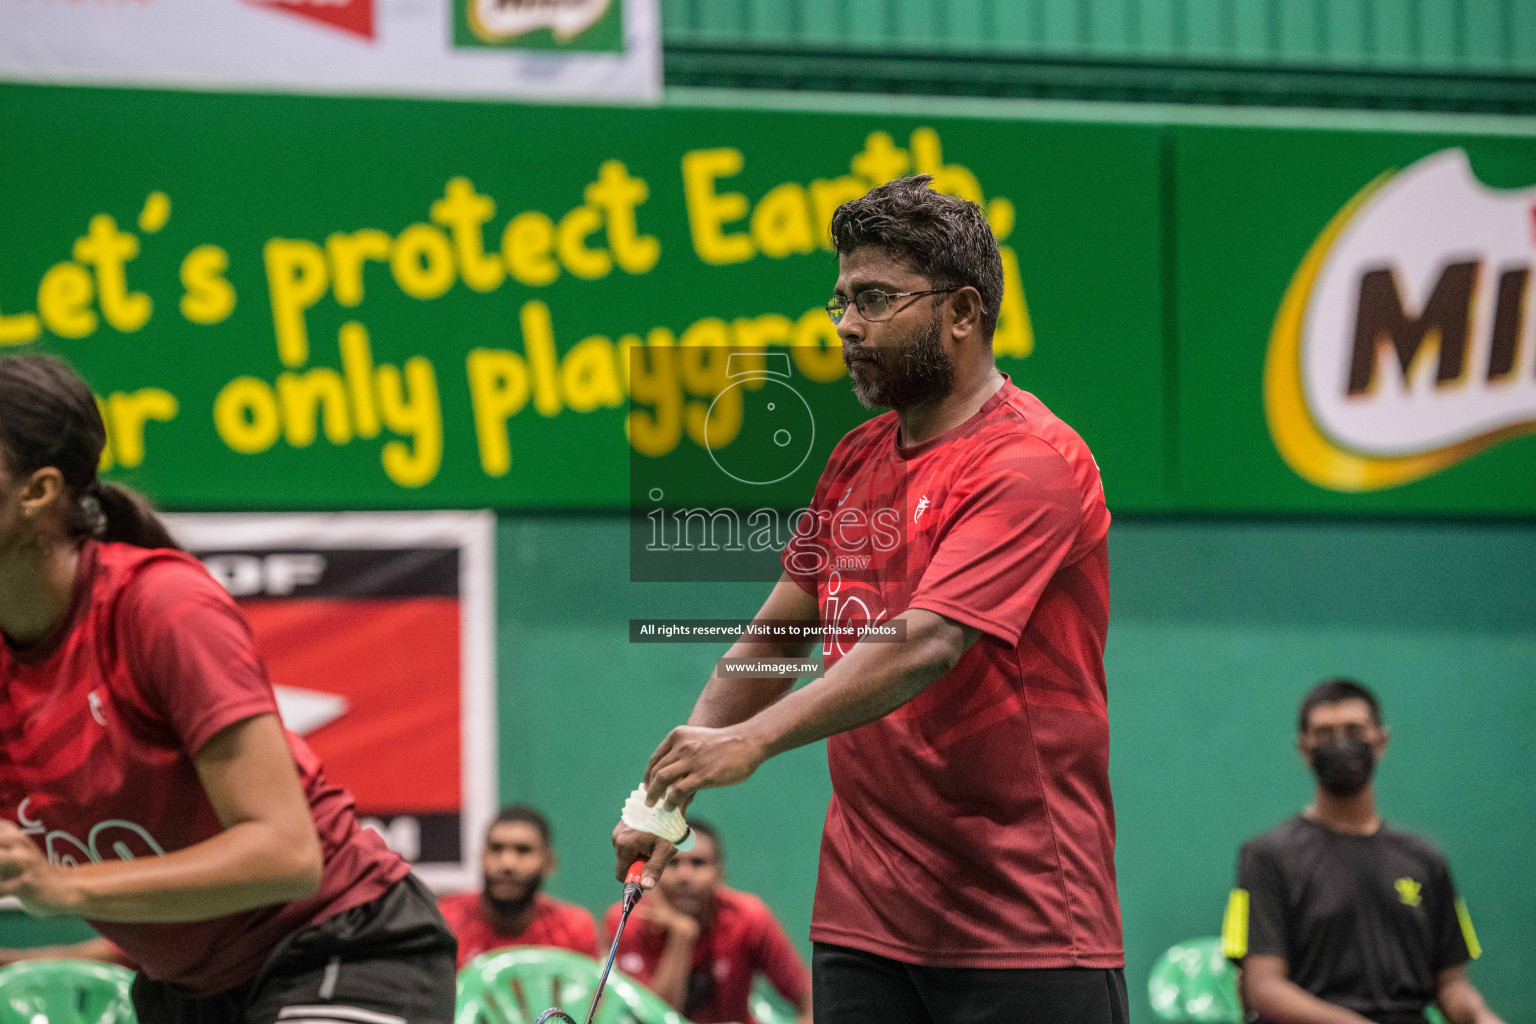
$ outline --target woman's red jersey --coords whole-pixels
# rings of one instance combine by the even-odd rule
[[[246,623],[230,597],[193,557],[177,551],[89,541],[83,545],[70,610],[47,637],[23,649],[0,641],[0,813],[28,833],[54,864],[71,865],[158,855],[182,849],[214,836],[223,829],[195,771],[193,758],[216,733],[251,716],[278,713],[274,695]],[[326,780],[318,760],[300,738],[287,735],[321,842],[325,867],[316,896],[204,921],[180,923],[91,923],[149,975],[199,996],[221,992],[251,980],[275,945],[295,929],[377,898],[410,870],[374,831],[359,826],[349,794]]]

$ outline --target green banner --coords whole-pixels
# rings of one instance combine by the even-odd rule
[[[1098,458],[1117,512],[1536,514],[1536,323],[1527,313],[1536,230],[1536,139],[1262,128],[1183,127],[761,111],[596,109],[0,86],[0,351],[53,350],[77,364],[101,395],[111,437],[109,470],[171,508],[481,507],[598,508],[693,500],[686,481],[775,482],[774,505],[803,501],[836,438],[870,413],[854,402],[824,305],[838,271],[825,228],[836,206],[897,175],[929,172],[941,189],[979,201],[1002,244],[1007,284],[995,345],[1000,365],[1083,433]],[[762,411],[781,392],[814,429],[780,452]],[[651,459],[674,484],[652,489]]]
[[[78,366],[102,397],[110,432],[111,471],[169,507],[625,507],[631,457],[662,458],[687,445],[719,452],[733,444],[729,368],[707,352],[785,353],[816,422],[818,450],[802,470],[807,498],[831,442],[869,413],[854,402],[824,305],[838,272],[825,227],[836,205],[902,173],[931,172],[939,188],[980,201],[1002,243],[1008,286],[995,343],[1000,365],[1078,427],[1094,448],[1119,507],[1163,507],[1163,395],[1159,310],[1157,133],[1151,129],[933,119],[713,111],[550,108],[453,103],[213,95],[0,86],[0,351],[56,351]]]

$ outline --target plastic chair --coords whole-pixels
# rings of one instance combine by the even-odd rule
[[[797,1017],[795,1009],[785,1001],[765,978],[759,976],[755,982],[749,1000],[749,1008],[753,1019],[759,1024],[793,1024]]]
[[[0,1024],[135,1024],[136,1018],[130,996],[133,972],[117,965],[98,962],[61,960],[25,960],[0,969]]]
[[[486,953],[470,962],[458,973],[455,1024],[532,1024],[545,1009],[558,1006],[578,1021],[583,1020],[600,972],[600,965],[590,957],[554,947],[518,947]],[[594,1024],[689,1024],[685,1019],[656,995],[616,969],[610,975]]]
[[[1222,952],[1221,940],[1215,936],[1190,940],[1174,945],[1160,957],[1153,967],[1148,980],[1148,994],[1156,1019],[1170,1024],[1243,1024],[1244,1015],[1238,990],[1236,969]]]

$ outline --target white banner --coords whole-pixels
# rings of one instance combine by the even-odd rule
[[[659,15],[656,0],[0,0],[0,79],[39,83],[150,86],[217,90],[642,103],[659,102],[661,88]]]

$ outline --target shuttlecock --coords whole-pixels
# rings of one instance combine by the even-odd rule
[[[655,836],[673,844],[682,852],[692,848],[695,837],[681,812],[665,801],[658,802],[654,807],[646,804],[646,789],[642,784],[630,794],[623,807],[621,819],[626,826]]]

